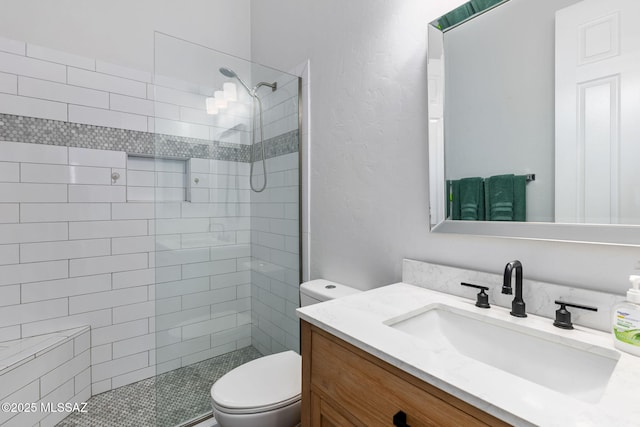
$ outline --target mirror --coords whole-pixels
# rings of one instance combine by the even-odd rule
[[[428,25],[429,138],[431,219],[432,231],[523,238],[640,245],[640,167],[635,163],[640,157],[640,35],[640,2],[633,0],[472,0]]]

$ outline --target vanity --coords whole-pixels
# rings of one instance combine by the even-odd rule
[[[429,384],[362,350],[310,323],[302,320],[303,392],[303,425],[314,426],[340,426],[411,425],[422,425],[507,426],[508,424]]]
[[[545,317],[528,312],[528,318],[518,318],[510,315],[501,296],[491,296],[491,309],[476,308],[473,293],[463,297],[407,283],[397,283],[339,299],[298,309],[302,327],[303,380],[302,403],[303,426],[500,426],[504,425],[531,426],[579,425],[584,426],[637,425],[640,418],[637,395],[640,390],[640,358],[615,350],[609,333],[575,324],[573,331],[553,327],[553,316]],[[531,297],[532,309],[537,310],[540,304]],[[585,294],[578,297],[582,300],[591,298]],[[577,311],[573,321],[581,321]],[[404,274],[403,278],[410,280],[411,274]]]

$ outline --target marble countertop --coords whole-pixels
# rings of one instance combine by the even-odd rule
[[[397,283],[357,294],[297,309],[300,318],[389,363],[509,423],[519,426],[535,425],[546,426],[623,426],[640,425],[640,406],[637,402],[640,391],[640,358],[617,350],[613,345],[611,334],[575,325],[575,330],[565,330],[554,327],[552,319],[531,315],[526,318],[516,318],[509,315],[509,310],[494,306],[489,310],[474,307],[475,301],[403,283]],[[467,357],[445,357],[437,345],[388,326],[383,323],[434,303],[438,303],[512,323],[530,328],[556,341],[577,343],[588,349],[619,353],[619,358],[604,392],[596,403],[589,403],[548,388]],[[499,352],[499,342],[495,349]]]

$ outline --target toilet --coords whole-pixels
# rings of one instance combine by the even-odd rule
[[[292,427],[300,425],[301,391],[301,356],[291,350],[266,356],[249,362],[230,371],[212,385],[211,396],[214,416],[220,427]],[[322,279],[302,283],[300,287],[301,307],[360,292],[356,289]]]

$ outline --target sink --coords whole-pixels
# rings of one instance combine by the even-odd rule
[[[597,403],[603,394],[620,355],[617,351],[608,348],[589,345],[545,331],[524,326],[525,320],[509,321],[439,303],[429,305],[410,313],[387,320],[384,324],[427,342],[434,348],[443,349],[484,364],[588,403]],[[509,393],[515,390],[504,390]]]

